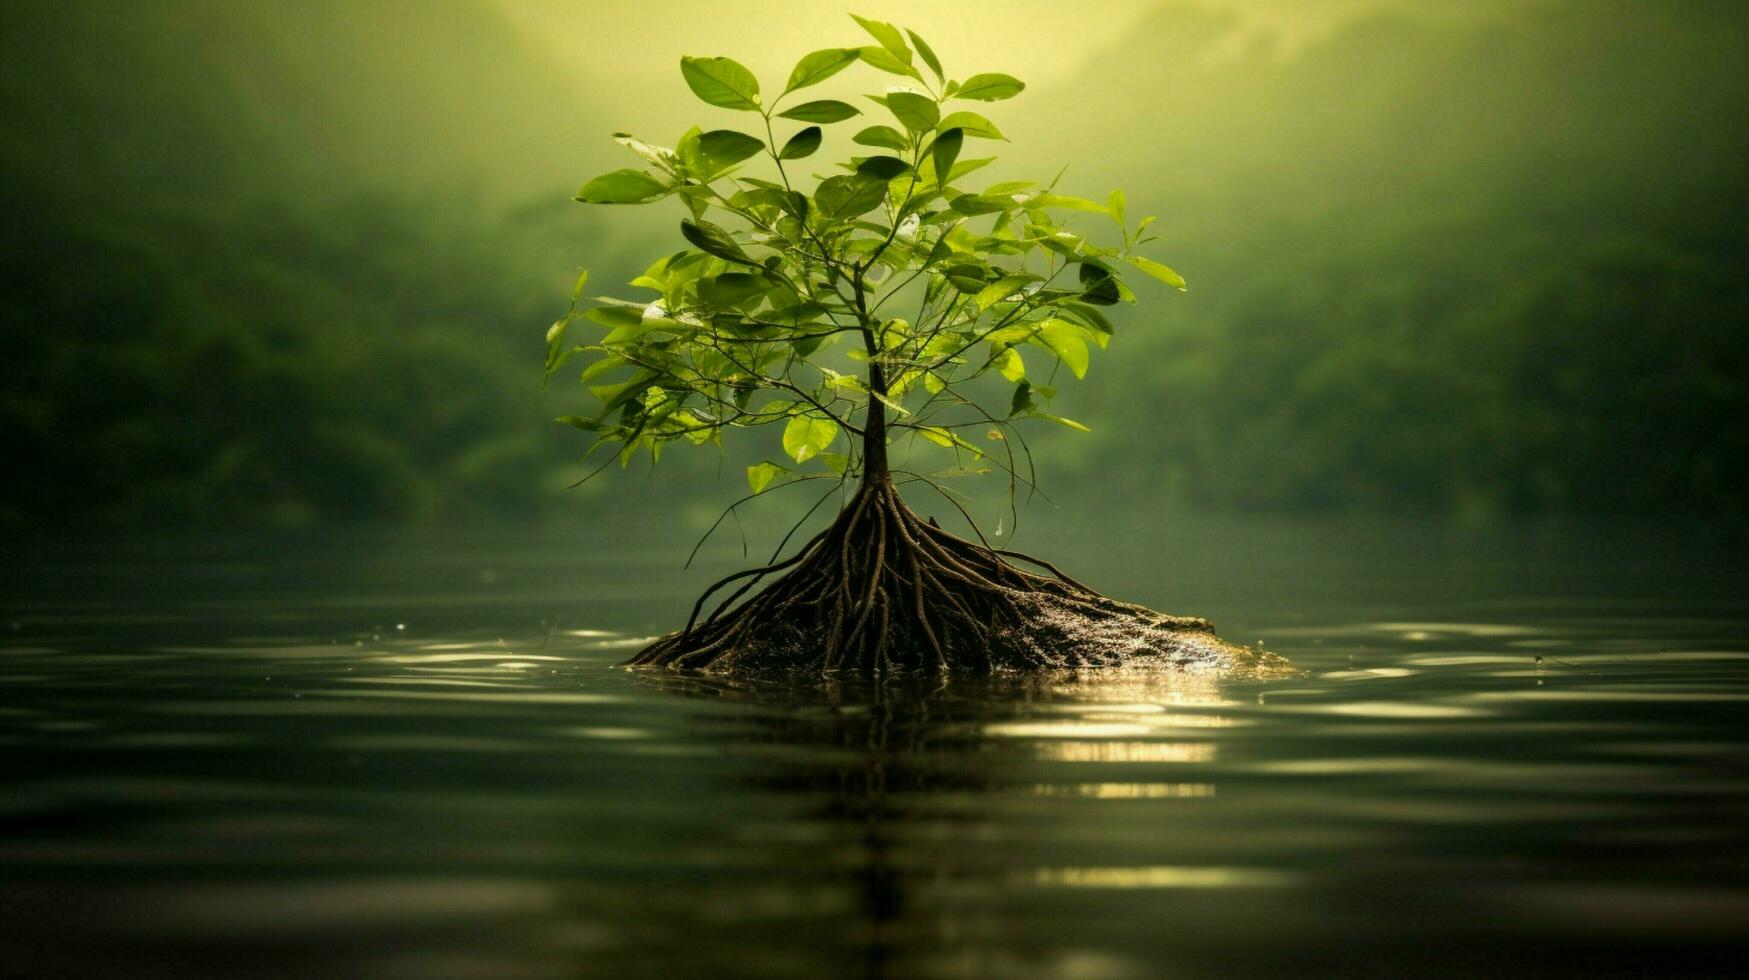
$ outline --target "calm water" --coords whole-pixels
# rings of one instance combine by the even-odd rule
[[[0,974],[15,976],[521,977],[726,976],[1054,977],[1722,974],[1742,970],[1749,909],[1749,594],[1734,549],[1708,534],[1551,529],[1464,534],[1376,526],[1195,524],[1164,531],[1141,523],[1117,536],[1069,526],[1034,544],[1125,598],[1214,617],[1228,636],[1284,652],[1304,673],[1268,681],[1190,673],[865,688],[777,688],[652,677],[615,668],[643,636],[681,616],[693,590],[739,556],[716,552],[706,570],[680,574],[675,556],[584,536],[413,543],[376,539],[14,549],[0,587]]]

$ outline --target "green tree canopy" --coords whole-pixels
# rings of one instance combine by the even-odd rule
[[[642,298],[586,295],[587,272],[578,278],[571,308],[547,333],[547,378],[577,358],[598,411],[560,419],[596,436],[589,452],[611,448],[623,465],[645,450],[655,459],[671,441],[720,446],[725,430],[772,426],[782,455],[747,468],[753,495],[797,479],[886,478],[888,438],[914,436],[956,453],[954,473],[995,467],[1030,485],[1026,445],[1016,423],[1034,419],[1085,428],[1049,411],[1058,377],[1086,375],[1092,348],[1106,348],[1114,328],[1100,308],[1135,300],[1122,275],[1135,269],[1183,290],[1185,282],[1170,268],[1135,251],[1151,241],[1150,216],[1130,224],[1121,191],[1100,201],[1058,193],[1056,181],[1009,180],[973,187],[1002,131],[978,109],[1022,93],[1023,82],[1000,72],[951,79],[923,38],[883,22],[854,17],[876,43],[818,50],[801,58],[778,93],[768,99],[754,73],[728,57],[684,57],[680,72],[698,99],[735,115],[745,128],[690,128],[670,149],[621,132],[614,137],[645,164],[604,174],[585,183],[575,198],[589,204],[642,205],[676,198],[686,213],[678,228],[687,246],[657,259],[630,285]],[[859,63],[892,82],[859,104],[808,97],[807,90]],[[829,126],[855,145],[849,158],[813,175]],[[1107,231],[1112,244],[1096,244],[1077,217]]]

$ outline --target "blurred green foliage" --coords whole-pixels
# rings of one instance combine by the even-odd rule
[[[502,136],[491,99],[452,100],[469,82],[436,72],[459,44],[477,44],[487,67],[517,60],[519,42],[476,5],[199,3],[11,5],[4,14],[4,117],[0,300],[9,373],[0,404],[11,474],[0,497],[0,524],[212,525],[528,515],[550,499],[563,450],[543,437],[546,410],[521,357],[527,325],[549,315],[552,288],[523,251],[552,250],[538,223],[458,179],[444,186],[442,173],[468,173],[480,159],[433,161],[452,125]],[[536,72],[491,80],[494,94],[530,89],[558,101],[556,78]],[[379,43],[389,33],[454,43],[408,51]]]
[[[1235,15],[1169,3],[1061,82],[1030,87],[1002,123],[1024,172],[1057,158],[1093,159],[1064,178],[1066,192],[1096,197],[1123,185],[1134,213],[1163,213],[1162,231],[1193,292],[1147,319],[1118,320],[1124,355],[1060,406],[1096,430],[1043,451],[1045,488],[1249,507],[1381,508],[1474,514],[1568,510],[1746,516],[1749,241],[1749,27],[1737,3],[1545,0],[1460,18],[1386,1],[1293,49],[1242,36]],[[7,360],[0,410],[9,448],[0,519],[6,525],[284,523],[528,516],[579,502],[557,490],[574,473],[573,444],[550,421],[571,391],[538,392],[541,335],[586,255],[601,285],[630,279],[679,214],[591,221],[567,201],[581,179],[619,164],[621,149],[599,136],[643,113],[609,87],[585,85],[484,0],[130,3],[88,1],[0,8],[0,346]],[[715,51],[647,51],[662,62],[735,51],[737,26]],[[637,495],[697,493],[684,479]]]
[[[1389,12],[1364,20],[1289,58],[1247,57],[1185,70],[1226,28],[1218,22],[1190,24],[1168,15],[1137,37],[1176,37],[1176,48],[1149,58],[1140,41],[1086,81],[1172,92],[1177,105],[1228,105],[1227,113],[1171,112],[1112,168],[1127,182],[1157,172],[1176,254],[1195,241],[1201,262],[1180,261],[1202,302],[1178,328],[1146,332],[1159,346],[1105,390],[1110,399],[1153,397],[1164,423],[1139,429],[1119,458],[1132,486],[1153,478],[1208,503],[1245,506],[1388,507],[1491,513],[1570,510],[1745,515],[1749,403],[1749,237],[1742,217],[1749,208],[1749,21],[1733,3],[1524,3],[1499,20],[1445,26]]]
[[[496,328],[518,310],[538,316],[526,299],[471,267],[494,257],[469,254],[456,243],[494,241],[495,229],[459,222],[443,228],[405,201],[362,196],[318,208],[262,205],[229,213],[162,212],[144,227],[93,220],[68,227],[63,207],[48,215],[33,201],[12,201],[3,245],[11,257],[0,280],[10,322],[7,359],[23,369],[10,380],[0,409],[11,443],[5,518],[15,522],[89,517],[171,523],[255,522],[304,523],[322,519],[435,517],[462,511],[516,511],[535,505],[547,488],[542,477],[556,459],[524,422],[544,412],[526,370],[508,360]]]

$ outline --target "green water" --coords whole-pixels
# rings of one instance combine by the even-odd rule
[[[687,574],[673,551],[636,548],[639,532],[682,545],[663,527],[415,542],[367,536],[12,549],[0,601],[0,973],[8,976],[497,977],[749,976],[1054,977],[1722,974],[1741,967],[1749,905],[1749,590],[1734,548],[1707,530],[1535,528],[1455,532],[1349,522],[1110,523],[1097,515],[1029,542],[1107,590],[1175,612],[1210,614],[1229,637],[1282,651],[1304,673],[1267,682],[1190,673],[800,689],[657,678],[614,668],[644,635],[676,621],[699,585],[740,558],[728,548]]]

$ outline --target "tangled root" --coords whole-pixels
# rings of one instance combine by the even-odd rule
[[[1205,619],[1170,616],[1100,595],[1042,560],[968,541],[920,519],[904,504],[890,479],[867,481],[832,524],[785,561],[737,573],[717,582],[698,599],[686,628],[656,640],[629,663],[706,671],[848,672],[875,677],[904,672],[1021,671],[1107,666],[1150,660],[1165,665],[1251,666],[1274,655],[1222,642]],[[700,616],[712,595],[737,585],[702,621]],[[753,597],[735,606],[765,578],[785,573]],[[1030,563],[1046,574],[1024,571],[1015,561]]]

